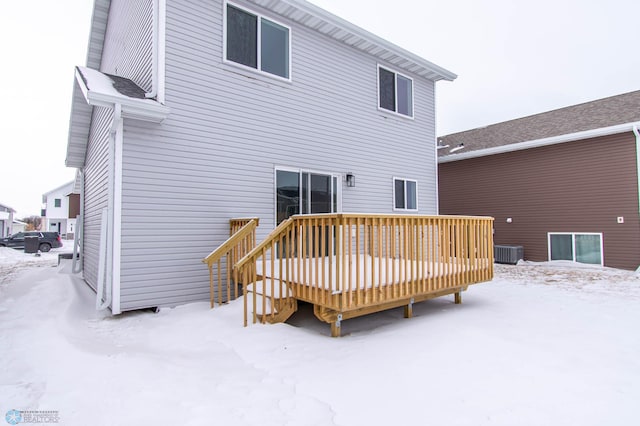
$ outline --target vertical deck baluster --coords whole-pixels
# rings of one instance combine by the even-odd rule
[[[321,257],[322,261],[320,263],[321,267],[320,276],[320,283],[318,293],[316,300],[320,300],[322,297],[322,295],[326,289],[326,271],[328,258],[327,243],[326,244],[327,237],[326,218],[322,217],[320,224],[320,230],[321,238],[320,245]]]
[[[361,287],[360,282],[362,278],[361,263],[360,256],[362,252],[362,247],[360,243],[360,218],[358,217],[354,220],[352,219],[349,227],[354,226],[353,230],[349,229],[349,235],[355,234],[355,242],[349,242],[349,248],[350,252],[349,256],[355,256],[356,266],[355,272],[356,274],[355,281],[356,289],[355,302],[359,307],[362,303],[362,291]],[[351,248],[355,243],[355,253],[351,254]]]
[[[384,220],[385,226],[384,244],[385,248],[385,284],[386,282],[385,296],[388,300],[391,291],[394,279],[392,275],[390,279],[390,262],[394,261],[392,257],[392,250],[390,246],[391,242],[391,225],[390,220],[387,216]]]
[[[217,280],[218,300],[218,304],[221,305],[222,303],[222,288],[221,269],[222,271],[221,264],[221,259],[220,259],[216,261],[217,273]]]
[[[310,265],[312,273],[312,281],[311,296],[314,301],[316,301],[319,276],[319,237],[320,239],[319,232],[318,219],[314,218],[311,222],[312,230],[312,255]]]

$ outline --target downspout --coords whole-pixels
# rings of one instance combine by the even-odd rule
[[[119,269],[116,269],[115,255],[116,239],[116,226],[116,192],[118,171],[121,167],[118,163],[118,153],[122,138],[122,108],[120,104],[114,104],[113,119],[109,134],[109,157],[108,196],[107,207],[103,211],[101,223],[101,242],[96,301],[96,310],[103,310],[110,306],[113,314],[119,313]],[[114,294],[118,285],[118,296]],[[103,292],[106,298],[102,301]]]
[[[121,313],[120,303],[121,255],[121,234],[122,212],[122,173],[123,129],[123,121],[121,108],[121,104],[115,104],[114,119],[113,127],[115,128],[114,142],[114,171],[112,229],[111,267],[112,275],[111,279],[112,287],[112,303],[111,310],[114,315]]]
[[[152,78],[152,84],[151,91],[145,94],[145,98],[150,99],[155,99],[158,94],[158,70],[159,30],[159,0],[153,0],[152,5],[152,49],[151,56]]]
[[[74,237],[72,268],[72,273],[75,274],[82,272],[83,268],[83,250],[82,250],[84,239],[84,200],[85,194],[84,169],[79,169],[80,183],[80,198],[79,202],[80,206],[80,210],[79,214],[76,218],[76,231]]]

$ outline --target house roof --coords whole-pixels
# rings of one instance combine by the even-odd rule
[[[631,131],[634,124],[640,124],[640,90],[533,115],[466,131],[438,137],[438,145],[448,147],[439,149],[439,162],[453,161],[510,151],[610,134]]]
[[[76,181],[70,181],[51,190],[47,192],[42,195],[42,202],[45,203],[47,199],[47,196],[53,193],[58,192],[63,192],[65,196],[69,194],[69,193],[73,193],[74,183]]]
[[[123,117],[156,122],[166,119],[170,109],[155,100],[145,98],[145,91],[130,79],[104,73],[88,67],[76,67],[76,83],[74,87],[72,112],[71,116],[67,149],[66,163],[67,167],[83,167],[90,123],[91,108],[95,106],[110,107],[116,104],[121,105]]]
[[[133,94],[128,92],[131,82],[116,76],[99,73],[103,49],[111,0],[94,0],[94,5],[88,46],[86,67],[76,67],[76,84],[74,84],[71,115],[65,164],[69,167],[83,167],[93,106],[103,102],[119,100],[132,101],[131,106],[137,106],[155,112],[159,118],[163,113],[168,113],[168,109],[159,103],[155,106],[150,106],[153,100],[139,98],[134,87]],[[457,78],[456,74],[399,47],[304,0],[246,0],[265,8],[334,39],[373,56],[379,60],[391,64],[400,70],[434,81],[445,80],[451,81]],[[121,96],[108,97],[107,94],[116,95],[113,91],[97,90],[93,82],[95,76],[96,82],[104,77],[112,80],[115,89]]]
[[[246,0],[271,10],[280,15],[334,39],[391,64],[398,68],[434,81],[443,80],[453,81],[457,75],[361,28],[331,13],[304,0]]]
[[[2,204],[0,204],[0,211],[4,211],[12,213],[14,213],[17,211],[12,208],[6,205]]]

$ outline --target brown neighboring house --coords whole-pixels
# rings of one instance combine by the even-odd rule
[[[534,261],[569,260],[625,269],[636,269],[640,264],[639,166],[640,156],[640,90],[615,96],[445,136],[439,138],[439,197],[441,214],[487,215],[495,217],[495,245],[523,245],[525,259]]]

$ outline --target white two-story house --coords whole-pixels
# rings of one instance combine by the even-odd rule
[[[81,170],[84,278],[93,288],[103,288],[105,299],[114,314],[129,310],[209,299],[208,274],[200,260],[228,237],[230,217],[259,217],[258,238],[263,237],[285,218],[296,213],[348,212],[438,214],[435,115],[435,82],[455,79],[457,75],[370,33],[303,0],[176,1],[172,0],[95,0],[87,63],[76,68],[66,165]]]
[[[64,238],[73,238],[76,226],[76,217],[78,213],[78,194],[74,194],[74,180],[52,190],[42,195],[42,202],[44,207],[41,215],[43,218],[43,230],[57,232]]]

